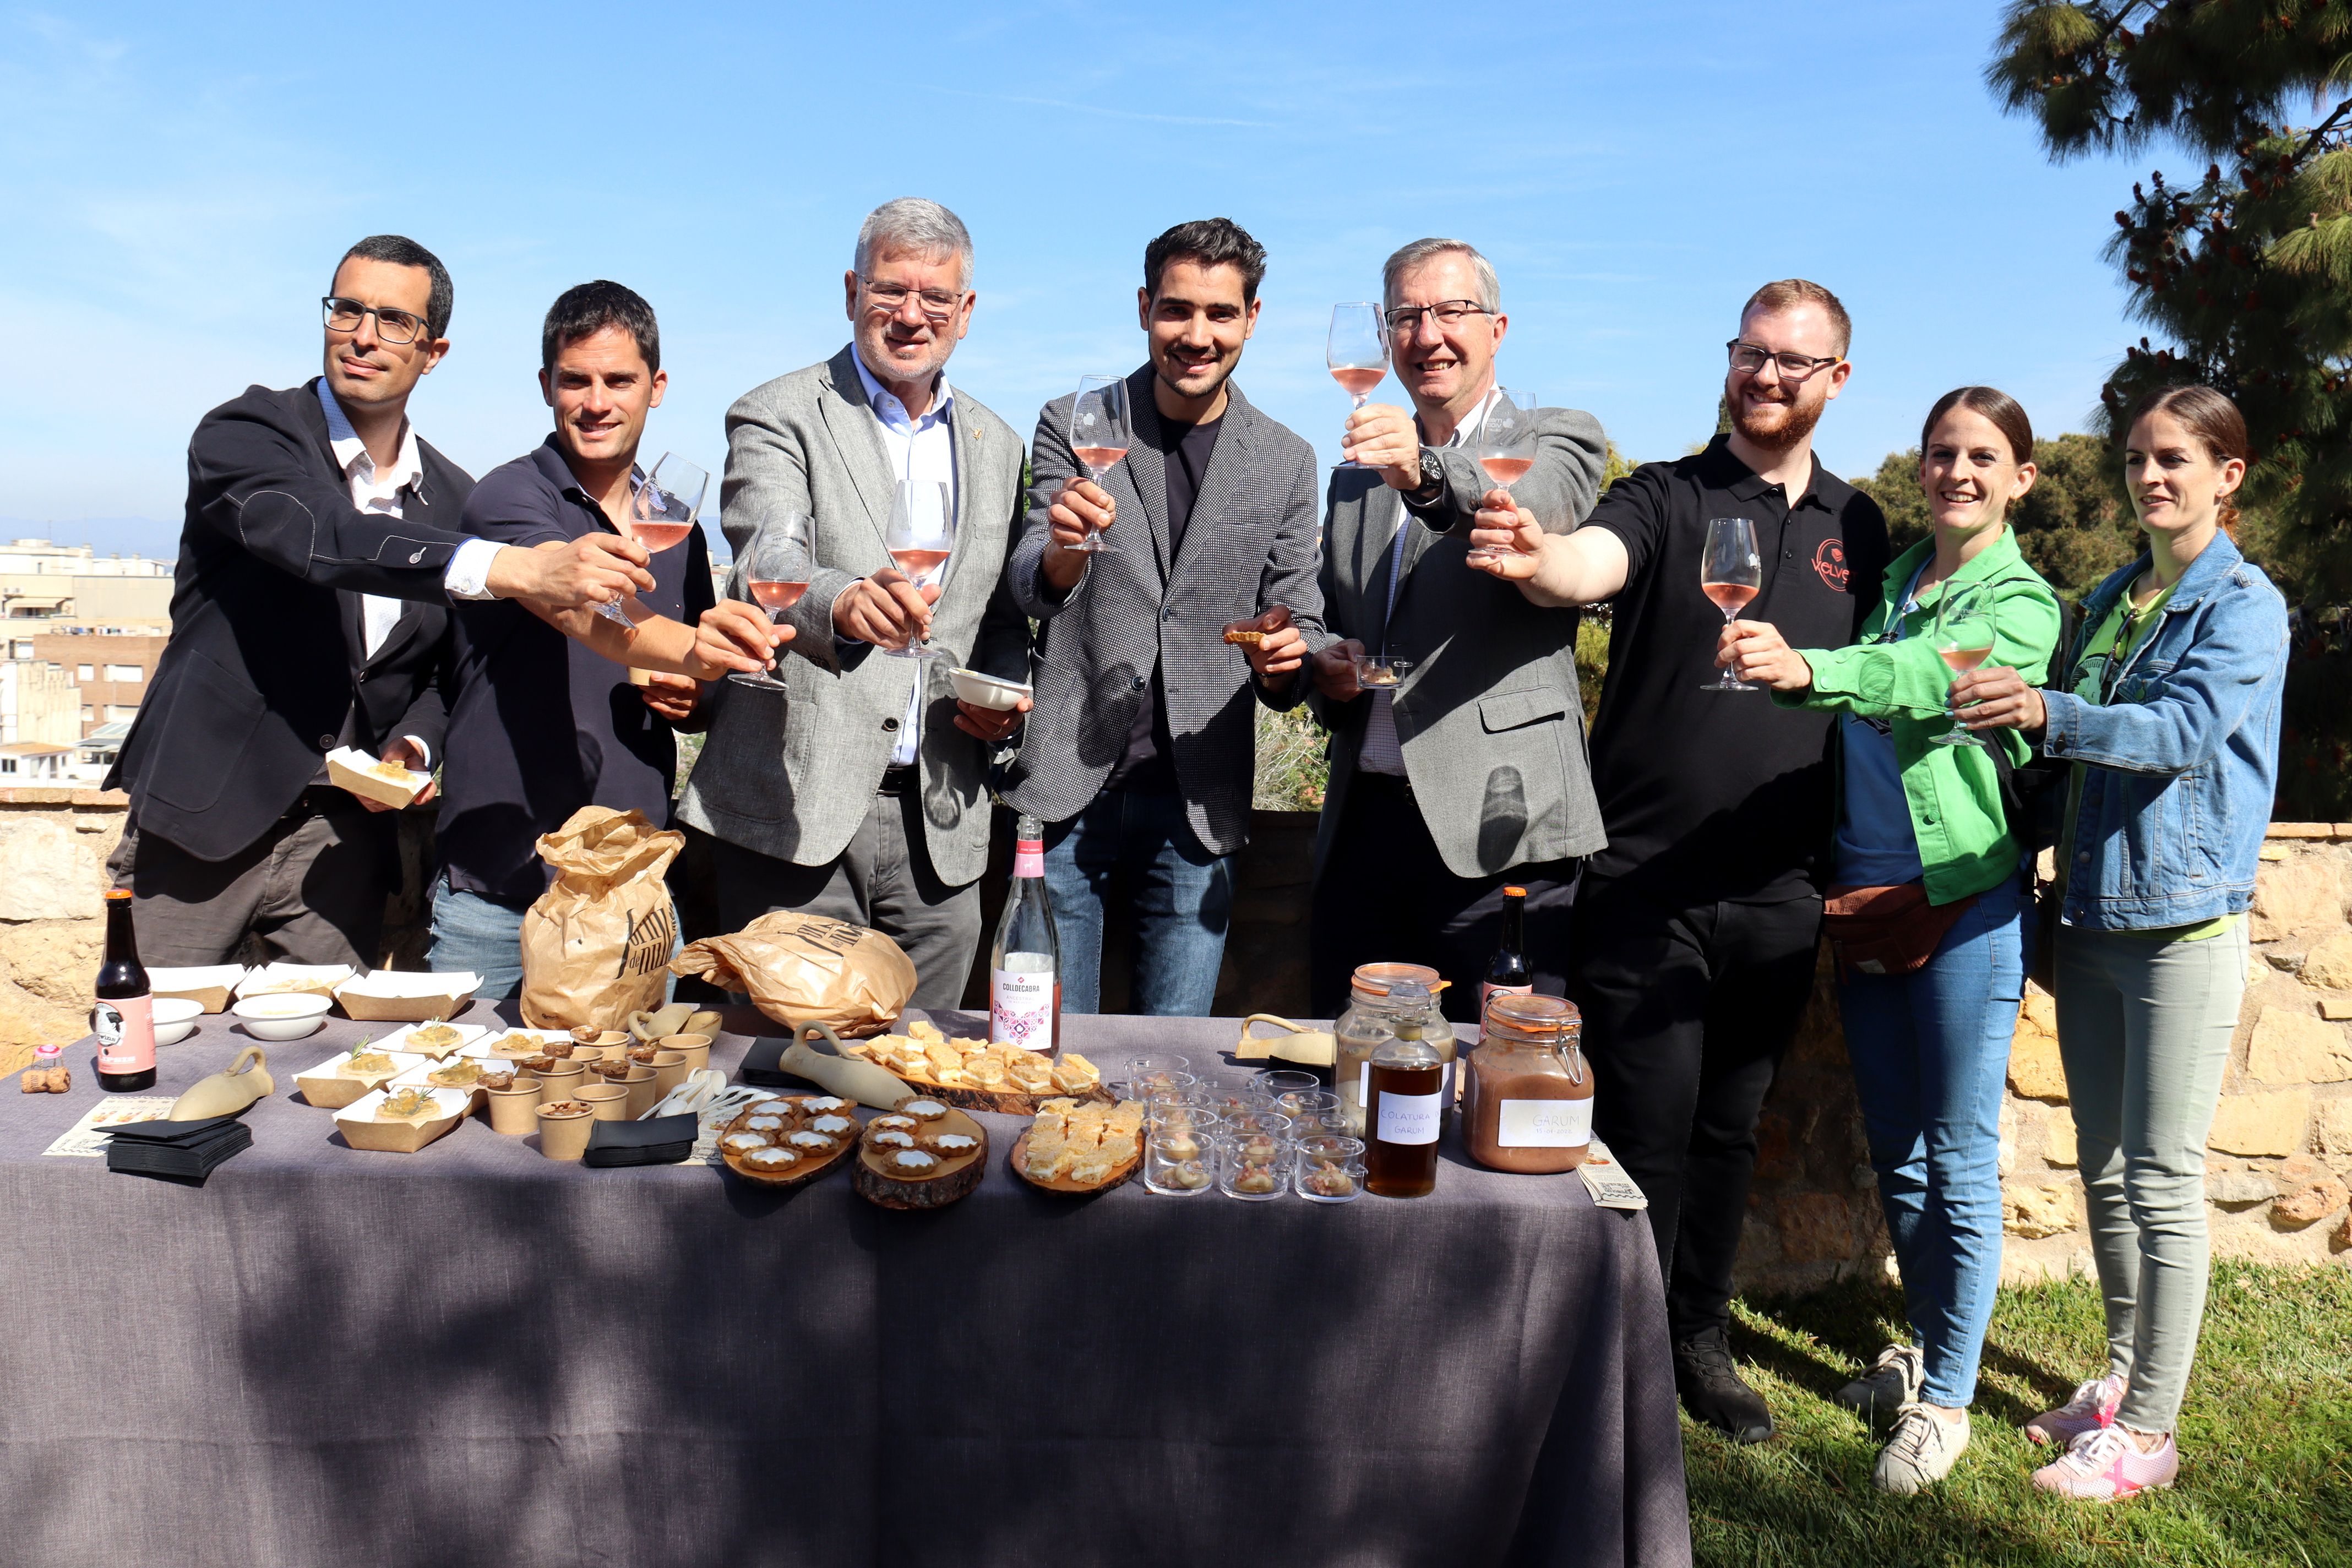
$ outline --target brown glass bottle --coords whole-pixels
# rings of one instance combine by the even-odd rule
[[[1431,1194],[1435,1184],[1445,1067],[1434,1047],[1421,1040],[1398,1038],[1387,1041],[1370,1062],[1366,1104],[1366,1190],[1387,1197],[1415,1197]]]
[[[118,889],[106,892],[107,933],[104,959],[95,983],[91,1026],[98,1041],[97,1081],[103,1089],[119,1092],[150,1089],[156,1081],[155,1046],[149,976],[138,954],[132,921],[132,896],[129,889]]]

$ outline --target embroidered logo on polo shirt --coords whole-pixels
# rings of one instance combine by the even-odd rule
[[[1822,581],[1834,592],[1847,593],[1850,574],[1842,541],[1837,539],[1824,540],[1813,553],[1812,565]]]

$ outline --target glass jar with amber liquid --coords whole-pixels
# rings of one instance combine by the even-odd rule
[[[1556,1173],[1581,1165],[1590,1142],[1594,1089],[1592,1076],[1580,1050],[1580,1016],[1572,1003],[1548,995],[1496,994],[1488,1000],[1479,1045],[1469,1054],[1465,1068],[1463,1115],[1465,1142],[1473,1159],[1491,1169],[1517,1173]]]
[[[1428,1194],[1435,1186],[1439,1135],[1443,1124],[1448,1067],[1433,1040],[1397,1034],[1383,1042],[1367,1063],[1365,1096],[1366,1190],[1387,1197],[1415,1197]],[[1391,988],[1391,1000],[1407,1006],[1433,1000],[1417,981],[1399,981]]]
[[[1335,1025],[1334,1089],[1341,1100],[1341,1110],[1351,1131],[1362,1136],[1366,1131],[1371,1059],[1386,1042],[1400,1038],[1424,1042],[1438,1055],[1442,1074],[1449,1072],[1456,1053],[1452,1023],[1444,1019],[1438,995],[1444,984],[1436,970],[1423,965],[1378,962],[1359,966],[1352,974],[1349,1005]]]

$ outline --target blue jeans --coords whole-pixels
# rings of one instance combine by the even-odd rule
[[[435,885],[430,930],[433,941],[426,961],[434,972],[478,973],[484,980],[477,998],[487,1001],[519,998],[523,977],[519,938],[525,911],[451,886],[446,875]]]
[[[1946,934],[1927,966],[1906,975],[1853,975],[1840,982],[1843,1027],[1885,1213],[1906,1296],[1907,1317],[1924,1352],[1923,1401],[1945,1407],[1966,1407],[1973,1397],[1982,1342],[1994,1302],[2002,1241],[1999,1119],[2008,1058],[2021,996],[2025,923],[2015,877],[1979,897]]]
[[[1134,1012],[1152,1016],[1207,1016],[1213,1005],[1233,901],[1232,858],[1213,856],[1201,846],[1187,823],[1183,796],[1106,791],[1075,818],[1045,826],[1045,879],[1056,922],[1065,1012],[1090,1014],[1098,1012],[1106,896],[1115,873],[1123,874],[1132,900],[1135,973],[1131,998]]]

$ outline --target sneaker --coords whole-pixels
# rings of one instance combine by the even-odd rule
[[[1908,1345],[1890,1345],[1881,1352],[1871,1370],[1845,1385],[1834,1395],[1837,1403],[1857,1413],[1875,1431],[1885,1436],[1891,1431],[1903,1409],[1917,1401],[1925,1373],[1921,1350]]]
[[[2173,1485],[2179,1467],[2177,1446],[2170,1433],[2153,1453],[2143,1453],[2128,1429],[2113,1424],[2082,1433],[2060,1458],[2032,1473],[2033,1485],[2044,1490],[2084,1500],[2119,1500],[2144,1489]]]
[[[1740,1377],[1728,1348],[1727,1331],[1718,1326],[1674,1345],[1673,1349],[1677,1391],[1683,1405],[1695,1420],[1720,1430],[1740,1445],[1760,1443],[1773,1436],[1774,1423],[1765,1400]]]
[[[1948,1422],[1919,1403],[1908,1402],[1900,1408],[1890,1437],[1874,1462],[1871,1479],[1879,1490],[1895,1495],[1915,1495],[1948,1475],[1969,1440],[1969,1425],[1965,1410],[1957,1423]]]
[[[2023,1430],[2031,1441],[2068,1447],[2082,1435],[2112,1426],[2116,1411],[2127,1389],[2127,1382],[2121,1374],[2111,1373],[2105,1377],[2080,1384],[2067,1404],[2029,1420]]]

